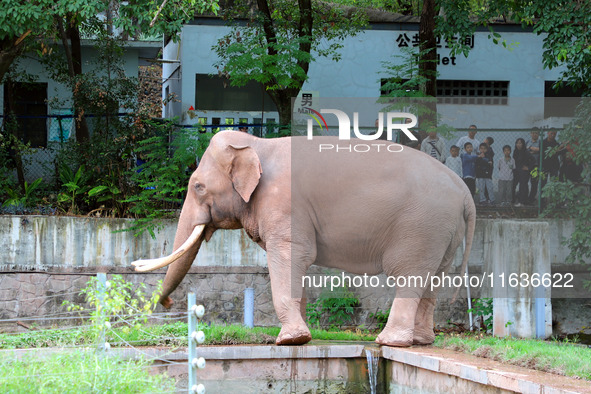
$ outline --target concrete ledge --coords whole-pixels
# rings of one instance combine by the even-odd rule
[[[390,392],[395,392],[398,387],[414,388],[422,392],[444,392],[451,387],[453,392],[492,392],[547,393],[565,394],[570,393],[591,393],[590,382],[505,364],[491,360],[449,350],[430,347],[415,347],[407,349],[380,346],[379,374],[384,378],[389,375]],[[341,381],[351,385],[354,380],[367,380],[366,348],[378,348],[372,343],[362,343],[348,344],[317,344],[302,346],[241,345],[237,346],[198,346],[197,354],[205,358],[208,364],[202,375],[210,386],[225,390],[224,381],[234,383],[250,381],[273,382],[276,390],[280,381],[282,388],[294,387],[296,383],[302,388],[324,379],[334,382]],[[143,357],[154,362],[160,372],[166,371],[182,382],[188,369],[184,364],[188,358],[187,348],[113,348],[108,352],[121,356],[125,359]],[[12,355],[17,358],[33,357],[38,358],[73,349],[46,349],[0,350],[1,357]],[[319,367],[325,368],[319,376]],[[261,392],[282,392],[262,390]]]
[[[381,347],[381,356],[386,359],[438,373],[445,374],[476,383],[503,390],[525,393],[591,393],[591,382],[583,381],[563,376],[527,369],[469,355],[431,347],[422,347],[406,349],[387,347]]]
[[[103,272],[109,274],[134,275],[156,275],[161,276],[166,273],[167,268],[162,268],[157,270],[146,272],[136,272],[133,266],[123,267],[102,266],[88,267],[45,266],[47,267],[26,267],[28,268],[19,267],[16,269],[4,270],[0,269],[0,274],[14,274],[18,273],[52,275],[79,275],[94,276],[99,272]],[[189,269],[188,274],[268,274],[268,267],[246,266],[193,266]]]

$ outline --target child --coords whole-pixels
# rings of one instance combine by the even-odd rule
[[[503,146],[503,150],[504,158],[499,159],[497,169],[498,169],[499,189],[500,198],[501,202],[501,206],[508,206],[511,204],[512,194],[511,190],[513,182],[513,171],[515,168],[515,160],[511,156],[511,147],[508,145]]]
[[[491,164],[491,180],[494,170],[494,155],[495,155],[494,151],[492,147],[494,141],[493,137],[489,136],[487,137],[486,137],[484,141],[487,145],[487,149],[486,156],[489,160]],[[488,188],[486,188],[485,191],[485,196],[490,202],[489,192]]]
[[[495,154],[493,149],[492,146],[494,142],[494,141],[493,137],[492,137],[488,136],[490,137],[486,137],[484,142],[487,144],[487,150],[486,154],[487,158],[492,162],[490,163],[494,163],[494,156]],[[493,172],[493,171],[491,168],[491,176]]]
[[[462,172],[464,181],[468,187],[473,198],[474,197],[476,188],[475,181],[475,163],[478,156],[472,155],[473,149],[472,143],[466,142],[463,147],[465,152],[460,155],[462,162]]]
[[[479,146],[479,154],[477,157],[475,164],[475,168],[477,187],[479,191],[481,205],[488,205],[486,204],[494,205],[494,192],[492,180],[492,170],[493,164],[487,155],[488,147],[487,143],[481,143]],[[488,191],[489,200],[486,199],[485,191]]]
[[[450,156],[445,159],[445,165],[457,174],[462,179],[462,161],[459,155],[460,148],[456,145],[452,145],[450,149]]]

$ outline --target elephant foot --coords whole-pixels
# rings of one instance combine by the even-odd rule
[[[378,336],[376,339],[376,342],[381,345],[399,347],[410,347],[413,343],[413,335],[412,330],[398,330],[386,327]]]
[[[429,331],[425,330],[420,330],[415,329],[415,332],[413,338],[413,344],[416,345],[430,345],[434,342],[435,338],[435,336],[433,330]]]
[[[311,339],[311,335],[309,330],[307,327],[303,328],[290,329],[283,326],[276,340],[276,345],[302,345],[309,342]]]
[[[173,301],[169,296],[166,297],[160,300],[160,302],[166,309],[170,309],[172,306],[174,302]]]

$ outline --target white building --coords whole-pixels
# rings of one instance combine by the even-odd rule
[[[490,131],[499,129],[528,130],[534,125],[560,127],[564,121],[548,119],[555,114],[550,106],[544,106],[543,98],[557,96],[550,87],[559,77],[561,69],[545,69],[542,63],[543,37],[522,29],[520,25],[498,24],[494,28],[511,49],[492,43],[488,29],[480,29],[471,37],[464,38],[472,48],[468,58],[462,55],[451,56],[445,42],[440,42],[438,50],[439,61],[438,95],[445,104],[438,107],[448,125],[462,130],[475,123],[481,129]],[[183,27],[179,43],[167,42],[164,47],[163,98],[173,94],[176,99],[163,107],[164,117],[178,116],[183,124],[235,124],[239,122],[261,123],[278,121],[278,115],[270,99],[255,82],[243,88],[224,87],[213,64],[219,59],[211,47],[232,29],[216,18],[200,18]],[[346,39],[341,50],[342,58],[338,63],[319,57],[310,65],[307,81],[301,91],[323,98],[338,97],[379,97],[381,85],[385,78],[383,62],[402,63],[402,48],[418,45],[418,19],[393,15],[390,22],[373,23],[361,34]],[[373,118],[365,120],[365,126],[373,126]]]
[[[20,57],[17,63],[17,73],[31,75],[34,79],[18,80],[14,82],[14,90],[12,94],[16,114],[19,119],[19,136],[24,143],[30,143],[32,148],[38,148],[32,153],[28,154],[24,162],[26,177],[29,182],[40,177],[48,180],[53,178],[51,167],[43,164],[51,161],[53,154],[51,150],[52,144],[58,144],[66,141],[75,135],[75,127],[73,119],[73,105],[71,88],[55,81],[35,53],[29,53]],[[126,77],[138,77],[140,65],[147,64],[146,60],[155,58],[162,45],[162,41],[127,41],[123,46],[122,64]],[[86,72],[96,67],[98,53],[94,40],[81,40],[82,72]],[[0,116],[4,116],[8,92],[7,87],[0,84]],[[92,133],[92,121],[89,120],[89,128]]]

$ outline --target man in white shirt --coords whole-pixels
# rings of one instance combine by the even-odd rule
[[[465,153],[464,146],[466,142],[470,142],[471,143],[473,147],[479,147],[481,142],[474,138],[477,132],[477,127],[474,125],[470,125],[469,128],[468,135],[466,136],[461,137],[456,144],[460,149],[460,154]],[[475,155],[474,151],[478,151],[475,148],[471,154]]]

